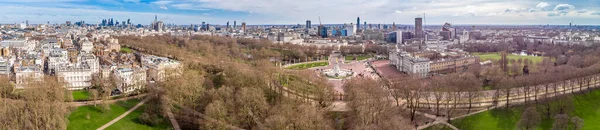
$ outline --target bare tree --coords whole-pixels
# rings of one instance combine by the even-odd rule
[[[554,117],[554,122],[552,126],[552,130],[567,130],[569,126],[569,119],[568,115],[564,114],[559,114]]]
[[[571,122],[573,125],[573,130],[581,130],[583,128],[584,124],[584,120],[576,116],[575,116],[571,118]]]
[[[536,128],[541,122],[541,118],[537,110],[534,106],[531,106],[526,108],[521,117],[521,118],[517,124],[517,128],[524,130],[531,130],[536,129]]]

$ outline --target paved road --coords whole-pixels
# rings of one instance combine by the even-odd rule
[[[93,105],[95,103],[99,103],[103,101],[99,100],[96,100],[98,101],[90,101],[74,102],[68,102],[68,104],[69,104],[76,107],[89,105]],[[146,94],[139,94],[139,95],[127,97],[116,99],[107,100],[106,103],[114,103],[120,101],[128,100],[130,99],[142,97],[148,95]]]
[[[98,130],[102,130],[106,129],[106,128],[120,120],[138,108],[142,105],[151,98],[147,98],[145,99],[136,105],[135,106],[124,113],[122,114],[118,117],[112,120],[106,124],[97,129]]]

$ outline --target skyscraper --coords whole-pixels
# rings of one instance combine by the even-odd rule
[[[241,31],[246,32],[246,24],[247,23],[243,22],[241,23],[242,29],[243,30]]]
[[[365,21],[363,25],[366,31],[367,27],[367,22]]]
[[[357,26],[356,27],[357,29],[360,28],[360,19],[361,18],[357,17],[357,23],[356,21],[357,25],[356,23]]]
[[[424,38],[424,35],[422,25],[422,18],[418,18],[420,17],[416,18],[415,19],[415,37],[418,38]]]
[[[237,27],[236,21],[234,21],[233,28],[236,29]]]
[[[306,22],[306,29],[310,29],[311,27],[311,22],[312,21],[308,20]]]
[[[226,28],[228,31],[229,27],[229,20],[226,24]]]

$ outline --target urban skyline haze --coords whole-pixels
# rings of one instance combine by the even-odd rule
[[[153,21],[156,14],[163,22],[183,25],[190,24],[199,24],[203,21],[215,25],[223,25],[227,22],[238,21],[244,21],[251,25],[264,24],[304,24],[307,19],[318,25],[320,15],[322,24],[354,23],[357,17],[366,22],[376,24],[412,24],[415,17],[421,17],[425,12],[427,25],[435,25],[447,22],[458,24],[492,24],[515,25],[567,25],[571,23],[578,25],[597,25],[600,18],[600,1],[590,0],[567,1],[561,0],[549,0],[545,1],[535,0],[512,1],[486,0],[463,1],[459,0],[334,0],[323,1],[319,0],[305,0],[301,1],[287,0],[278,1],[262,0],[181,0],[174,1],[160,0],[28,0],[0,0],[0,13],[4,14],[0,17],[0,23],[10,24],[28,21],[33,24],[46,23],[64,23],[64,21],[86,21],[86,23],[95,24],[100,23],[102,19],[114,18],[117,22],[129,19],[136,24],[148,24]]]

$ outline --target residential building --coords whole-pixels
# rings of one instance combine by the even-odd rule
[[[69,90],[79,90],[84,89],[91,86],[92,84],[92,70],[86,65],[81,65],[83,66],[70,67],[66,67],[56,70],[56,77],[57,75],[59,81],[61,81],[65,83],[65,87]]]
[[[16,82],[15,88],[21,89],[28,85],[29,83],[39,81],[43,81],[43,77],[44,77],[42,69],[42,67],[38,65],[33,65],[31,66],[23,66],[15,67],[15,84]]]
[[[146,83],[146,69],[144,68],[135,67],[133,68],[121,68],[114,70],[113,74],[114,76],[114,80],[117,86],[118,90],[124,93],[130,93],[136,91],[134,90],[139,90],[145,87]]]
[[[149,80],[154,81],[163,81],[170,77],[178,76],[181,75],[183,70],[182,65],[180,62],[164,57],[160,57],[151,55],[146,55],[141,58],[141,60],[142,66],[147,67],[148,67],[148,76]]]

